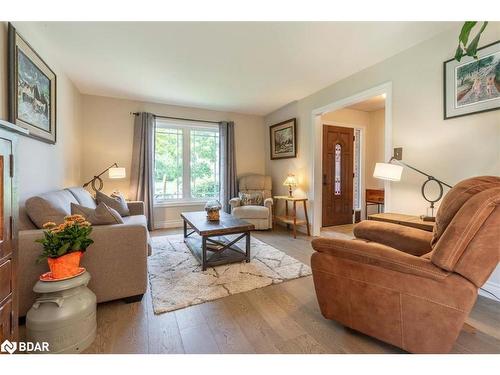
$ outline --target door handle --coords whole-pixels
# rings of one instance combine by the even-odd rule
[[[327,185],[327,175],[325,174],[323,174],[323,185]]]

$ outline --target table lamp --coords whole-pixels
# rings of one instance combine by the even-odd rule
[[[407,164],[402,161],[402,148],[394,148],[394,156],[390,159],[388,163],[376,163],[373,175],[373,177],[384,180],[393,181],[400,181],[403,169],[403,167],[409,168],[427,177],[427,179],[423,184],[421,188],[421,193],[424,199],[430,203],[430,215],[422,215],[421,219],[425,221],[435,221],[434,212],[434,203],[438,202],[443,197],[443,185],[451,189],[450,185],[412,166]],[[432,182],[436,183],[438,185],[439,191],[437,198],[433,199],[426,195],[425,190],[426,186]],[[392,164],[393,161],[401,165]]]
[[[291,198],[293,197],[292,188],[297,186],[297,183],[295,175],[289,173],[286,179],[283,184],[284,186],[288,186],[289,188],[289,197]]]
[[[101,177],[104,173],[108,172],[108,177],[111,179],[121,179],[126,177],[126,171],[124,167],[119,167],[117,163],[114,163],[99,174],[93,177],[90,181],[86,182],[83,186],[84,188],[90,185],[92,189],[96,192],[102,190],[103,186],[103,182]]]

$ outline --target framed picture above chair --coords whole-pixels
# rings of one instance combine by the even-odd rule
[[[296,119],[293,118],[274,125],[270,126],[270,154],[271,160],[290,158],[294,158],[297,156],[296,133]]]
[[[9,23],[8,36],[8,77],[9,121],[29,131],[29,136],[48,143],[56,144],[56,75],[38,54],[18,33],[13,25]]]
[[[477,50],[478,59],[464,55],[460,62],[453,59],[449,60],[444,63],[444,119],[448,119],[472,114],[500,109],[500,40]]]

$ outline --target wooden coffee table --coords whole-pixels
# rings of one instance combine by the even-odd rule
[[[202,270],[205,271],[207,267],[243,261],[250,262],[250,231],[255,229],[254,225],[233,216],[224,212],[220,212],[220,221],[208,221],[204,210],[198,212],[192,212],[180,213],[184,223],[184,241],[192,253],[198,260],[202,266]],[[243,238],[246,238],[245,252],[235,244]],[[233,240],[231,240],[223,236],[231,234],[242,234]],[[193,235],[196,232],[199,236]]]

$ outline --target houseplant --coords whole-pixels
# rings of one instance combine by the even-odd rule
[[[72,215],[64,218],[64,222],[60,225],[50,222],[44,224],[44,237],[35,241],[43,245],[43,249],[42,253],[38,259],[39,262],[47,259],[50,270],[54,279],[58,279],[70,277],[76,275],[79,270],[80,259],[87,248],[94,242],[89,236],[92,231],[91,225],[82,215]]]

